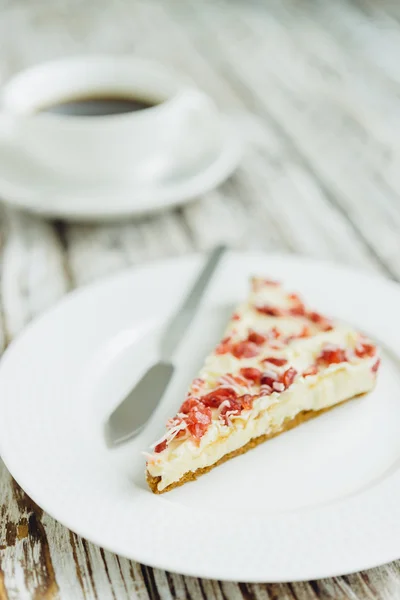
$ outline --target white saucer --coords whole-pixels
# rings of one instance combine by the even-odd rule
[[[223,146],[207,164],[199,166],[198,170],[161,182],[153,187],[140,188],[128,183],[119,183],[111,182],[107,185],[70,179],[58,174],[19,149],[10,145],[0,145],[0,198],[6,203],[47,217],[75,221],[90,221],[115,220],[126,217],[140,216],[162,210],[194,200],[217,186],[229,177],[236,168],[242,155],[242,144],[231,122],[227,119],[224,124],[225,133]]]
[[[111,551],[156,567],[202,577],[255,582],[304,580],[343,574],[375,566],[400,557],[400,374],[396,356],[400,355],[399,286],[385,280],[327,264],[289,257],[231,253],[225,258],[203,302],[203,307],[177,356],[178,371],[162,403],[143,433],[125,446],[109,451],[102,436],[104,418],[154,357],[156,338],[169,313],[174,310],[204,258],[190,257],[137,268],[74,293],[32,325],[7,350],[0,364],[0,453],[10,472],[33,500],[70,529]],[[254,273],[280,279],[293,289],[302,290],[312,305],[363,328],[394,351],[394,359],[384,352],[376,390],[363,398],[356,399],[219,467],[198,480],[160,496],[150,493],[144,478],[145,459],[141,454],[164,430],[165,419],[175,411],[206,353],[220,336],[233,304],[245,296],[248,276]]]

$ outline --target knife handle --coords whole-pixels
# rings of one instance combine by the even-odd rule
[[[168,362],[179,344],[183,336],[196,313],[199,304],[203,296],[209,282],[227,248],[223,244],[214,248],[186,298],[181,306],[168,324],[162,336],[160,344],[160,358]]]

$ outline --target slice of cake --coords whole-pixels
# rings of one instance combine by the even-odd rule
[[[376,346],[367,338],[353,329],[334,322],[318,313],[308,309],[297,294],[288,293],[276,282],[254,278],[248,300],[238,308],[231,318],[223,340],[206,359],[204,367],[191,385],[186,398],[175,417],[168,421],[166,435],[154,445],[154,453],[148,456],[146,476],[153,493],[162,493],[193,479],[228,459],[243,453],[262,442],[296,426],[347,400],[371,390],[374,386],[380,361]]]

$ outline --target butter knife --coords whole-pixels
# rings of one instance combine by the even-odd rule
[[[172,318],[162,335],[159,348],[159,360],[149,368],[134,387],[108,418],[105,427],[105,435],[107,444],[111,447],[122,443],[136,436],[142,429],[154,411],[161,399],[170,381],[175,368],[172,357],[197,311],[201,299],[214,272],[227,248],[221,245],[216,247],[211,253],[194,284],[180,308]]]

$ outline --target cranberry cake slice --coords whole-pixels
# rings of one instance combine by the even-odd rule
[[[369,391],[374,387],[380,361],[376,346],[367,338],[353,329],[339,324],[316,312],[309,310],[297,294],[286,292],[279,283],[253,277],[249,297],[232,316],[223,339],[205,361],[204,366],[189,388],[187,396],[176,415],[168,421],[166,434],[153,447],[153,453],[148,456],[146,474],[148,483],[153,493],[163,493],[196,478],[226,460],[243,453],[264,441],[298,425],[347,400]]]

